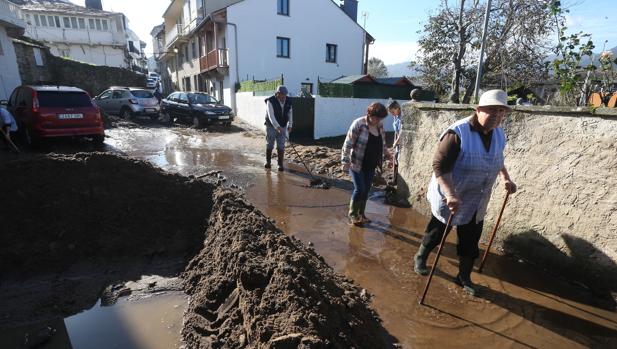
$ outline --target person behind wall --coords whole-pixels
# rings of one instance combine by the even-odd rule
[[[288,90],[284,85],[278,86],[274,95],[266,99],[266,118],[265,122],[266,128],[266,139],[267,143],[266,152],[266,163],[264,167],[267,169],[271,169],[271,159],[275,141],[277,146],[278,167],[278,171],[284,171],[283,163],[284,159],[285,142],[292,130],[293,118],[293,113],[291,99],[288,95]]]
[[[367,114],[353,121],[348,131],[341,153],[342,171],[349,171],[354,187],[349,206],[348,216],[351,224],[359,226],[370,222],[365,213],[368,196],[376,168],[381,166],[384,158],[390,158],[390,154],[387,148],[383,120],[388,114],[386,108],[383,104],[374,102],[367,107]]]
[[[387,108],[389,113],[393,116],[393,120],[394,138],[392,146],[393,157],[394,167],[394,176],[393,180],[396,184],[398,169],[398,163],[400,152],[400,140],[402,127],[401,116],[401,108],[400,104],[396,101],[389,101]]]
[[[160,81],[157,81],[153,94],[158,101],[159,105],[160,104],[162,97],[161,86]]]
[[[482,94],[478,105],[472,115],[454,123],[440,136],[438,146],[433,159],[433,174],[429,184],[427,197],[431,207],[432,217],[426,228],[425,234],[420,247],[414,258],[414,271],[421,275],[428,275],[428,270],[426,264],[429,254],[440,242],[446,228],[446,222],[452,213],[452,226],[457,226],[457,254],[459,258],[459,272],[454,281],[471,295],[476,295],[476,287],[470,279],[475,259],[479,256],[478,242],[481,236],[484,220],[493,185],[499,174],[506,190],[510,193],[516,192],[516,186],[512,181],[505,166],[503,153],[506,143],[504,132],[499,126],[509,111],[506,92],[501,90],[489,90]]]
[[[18,128],[17,129],[17,124],[12,114],[4,107],[0,107],[0,129],[3,134],[0,137],[3,140],[0,142],[6,143],[6,147],[10,149],[11,145],[9,141],[11,140],[10,137],[11,132],[16,132]]]

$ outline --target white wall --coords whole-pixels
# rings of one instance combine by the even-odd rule
[[[14,88],[21,85],[21,81],[18,68],[14,47],[10,37],[8,37],[4,26],[0,26],[0,44],[2,47],[3,55],[0,55],[0,100],[8,100]]]
[[[265,124],[264,126],[266,111],[266,105],[264,101],[266,97],[262,96],[253,96],[253,92],[242,92],[236,94],[237,117],[252,126],[264,131],[265,133]]]
[[[57,56],[62,56],[59,50],[69,50],[71,59],[82,62],[90,63],[91,64],[126,68],[127,66],[125,59],[124,50],[119,48],[114,48],[110,46],[70,45],[59,43],[52,44],[48,44],[51,53]]]
[[[313,92],[316,92],[317,78],[329,81],[343,75],[361,74],[362,70],[364,33],[361,27],[347,16],[335,3],[330,0],[290,1],[290,16],[277,15],[277,0],[246,0],[227,7],[227,21],[238,25],[239,61],[239,76],[242,81],[255,76],[256,79],[272,79],[284,74],[285,84],[293,95],[298,95],[302,82],[313,82]],[[290,58],[277,58],[276,53],[276,36],[290,38]],[[234,80],[236,75],[234,62],[235,56],[233,42],[233,29],[228,25],[227,45],[230,50],[230,76]],[[337,44],[337,63],[326,63],[326,44]]]
[[[346,134],[352,122],[357,118],[366,114],[367,106],[374,102],[379,102],[386,105],[387,100],[364,99],[352,98],[328,98],[317,96],[315,98],[315,105],[314,138],[317,139],[327,137],[340,136]],[[393,120],[390,114],[384,120],[384,127],[386,131],[393,131]]]

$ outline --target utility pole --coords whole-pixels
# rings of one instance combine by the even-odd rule
[[[363,19],[363,25],[362,27],[364,31],[363,36],[363,43],[365,56],[364,60],[364,64],[363,68],[364,74],[368,74],[368,57],[369,51],[366,32],[366,22],[369,16],[369,12],[363,11],[361,15],[362,15]]]
[[[488,30],[488,25],[490,14],[491,0],[487,0],[487,4],[486,6],[484,26],[483,30],[481,46],[480,51],[480,56],[478,65],[475,85],[474,98],[474,102],[477,103],[479,99],[478,98],[480,85],[480,81],[483,73],[483,59],[485,47],[485,43]]]

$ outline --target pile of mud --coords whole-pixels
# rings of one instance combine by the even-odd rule
[[[4,186],[0,192],[2,231],[2,243],[0,247],[0,275],[21,278],[27,275],[52,272],[61,272],[76,263],[104,261],[144,257],[149,258],[156,255],[185,255],[188,260],[198,252],[204,238],[203,231],[212,206],[212,194],[216,184],[166,173],[143,162],[103,153],[83,153],[74,155],[56,155],[25,157],[0,163]]]
[[[272,222],[232,190],[220,189],[215,195],[215,200],[205,243],[200,254],[191,261],[183,275],[185,291],[192,297],[185,318],[183,336],[189,348],[262,348],[389,348],[394,346],[393,340],[383,328],[377,315],[368,305],[368,295],[343,277],[338,275],[311,249],[306,248],[297,240],[284,234],[274,226]]]

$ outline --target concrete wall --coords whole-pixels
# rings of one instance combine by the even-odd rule
[[[364,99],[352,98],[330,98],[315,96],[315,124],[314,137],[315,139],[345,135],[353,121],[357,118],[366,114],[367,106],[373,102],[379,102],[385,105],[387,100]],[[384,126],[386,131],[393,131],[393,117],[389,115],[384,121]]]
[[[614,231],[617,224],[617,173],[617,109],[599,109],[592,115],[587,109],[571,110],[566,108],[516,107],[514,112],[502,123],[508,139],[505,155],[506,165],[512,178],[519,187],[519,191],[510,199],[497,235],[497,245],[544,268],[564,273],[589,283],[601,281],[617,292],[617,236]],[[401,157],[399,189],[407,196],[415,209],[426,215],[430,214],[426,192],[431,173],[431,161],[439,136],[449,124],[462,117],[471,115],[471,106],[436,104],[407,104],[403,106],[403,147]],[[490,203],[485,226],[485,234],[490,233],[504,197],[502,183],[498,180]]]
[[[15,50],[11,39],[8,35],[4,26],[0,24],[0,45],[2,49],[2,53],[0,56],[0,100],[8,100],[14,88],[22,83],[19,74]]]
[[[260,96],[253,96],[253,92],[242,92],[236,94],[237,112],[237,117],[246,122],[252,126],[264,131],[265,133],[265,124],[264,126],[266,111],[266,105],[264,101],[266,97]]]

